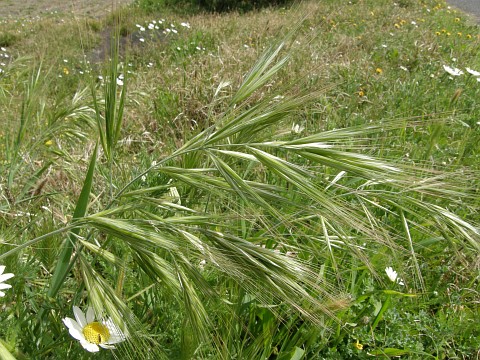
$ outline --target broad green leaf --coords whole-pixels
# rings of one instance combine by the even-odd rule
[[[298,347],[295,347],[294,354],[293,352],[291,359],[289,360],[299,360],[303,358],[305,354],[305,350],[302,349]]]
[[[8,350],[4,345],[2,340],[0,340],[0,359],[3,360],[14,360],[16,359]]]

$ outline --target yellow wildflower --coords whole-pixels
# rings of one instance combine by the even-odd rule
[[[63,70],[63,72],[66,76],[67,74],[68,76],[69,72],[68,68],[64,67]]]
[[[363,344],[359,343],[359,340],[357,339],[356,343],[354,343],[355,348],[359,350],[362,350],[363,348]]]
[[[467,39],[471,39],[472,37],[472,35],[471,34],[467,34],[466,37]]]
[[[53,145],[53,141],[51,140],[47,140],[44,144],[46,145],[44,146],[49,146]]]
[[[400,26],[397,22],[396,24],[395,22],[394,27],[398,29],[399,27],[400,29]]]
[[[434,33],[438,36],[441,35],[441,32],[437,31]]]
[[[384,71],[380,68],[376,68],[376,70],[375,70],[377,74],[382,74],[383,72]]]
[[[454,19],[455,22],[459,22],[460,21],[460,17],[459,19],[458,17]]]

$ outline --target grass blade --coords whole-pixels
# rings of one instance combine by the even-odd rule
[[[79,228],[75,228],[71,232],[70,236],[65,242],[51,280],[51,284],[48,293],[48,297],[55,297],[59,290],[68,273],[68,270],[70,266],[70,260],[79,230]],[[97,146],[96,146],[91,159],[88,170],[73,216],[73,221],[74,221],[85,216],[89,200],[97,158]]]

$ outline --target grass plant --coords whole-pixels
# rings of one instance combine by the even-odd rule
[[[179,359],[359,359],[377,357],[476,359],[480,348],[479,313],[479,130],[480,58],[480,33],[478,25],[442,1],[406,1],[362,0],[346,2],[330,1],[305,1],[292,8],[268,8],[243,14],[177,13],[170,8],[140,1],[100,19],[66,18],[66,14],[50,14],[33,18],[3,20],[0,31],[16,35],[0,51],[0,109],[5,122],[0,147],[0,264],[13,274],[1,306],[0,357],[24,359],[92,358],[90,354],[69,333],[64,319],[73,318],[73,306],[94,309],[98,317],[110,318],[126,339],[111,350],[101,349],[101,358]],[[122,35],[130,35],[133,44],[124,55]],[[107,46],[104,59],[98,59],[98,49]],[[106,332],[97,324],[100,345]],[[105,45],[106,34],[116,35]]]

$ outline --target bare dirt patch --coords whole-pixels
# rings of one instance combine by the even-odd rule
[[[64,13],[78,16],[99,17],[104,15],[117,7],[131,3],[133,0],[0,0],[0,19],[7,18],[27,17],[55,13]]]

